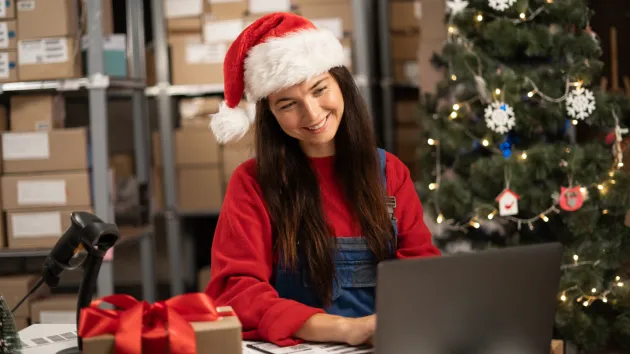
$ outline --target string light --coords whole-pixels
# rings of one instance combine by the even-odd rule
[[[542,214],[541,213],[540,217],[544,222],[548,222],[549,220],[549,219],[546,215]]]
[[[496,95],[500,95],[501,93],[501,89],[497,88],[495,91]]]
[[[478,22],[482,22],[483,20],[483,16],[482,14],[478,14],[476,17],[476,19]]]
[[[434,190],[437,189],[438,185],[435,183],[431,183],[430,185],[429,183],[429,188],[430,190]]]
[[[572,122],[573,125],[578,125],[578,120],[573,119]]]
[[[427,142],[428,144],[432,146],[436,144],[436,141],[434,139],[430,138],[429,138]]]
[[[444,217],[443,214],[440,213],[437,218],[436,221],[439,225],[440,224],[444,221]]]
[[[454,104],[453,106],[453,110],[455,111],[459,110],[460,107],[459,104]]]
[[[457,79],[457,77],[454,73],[452,76],[451,74],[451,79],[452,81],[456,81]]]
[[[453,119],[457,118],[457,114],[454,110],[450,115],[450,118]]]
[[[531,91],[530,92],[529,91],[527,95],[530,99],[531,98],[535,95],[535,91]]]
[[[524,20],[525,18],[526,20],[526,14],[524,13],[520,13],[519,17]]]
[[[521,157],[521,159],[525,160],[525,158],[526,160],[528,156],[526,152],[522,152]]]

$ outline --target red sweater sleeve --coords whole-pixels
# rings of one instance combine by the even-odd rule
[[[398,232],[399,230],[397,256],[399,258],[412,258],[428,256],[438,256],[441,254],[438,248],[433,245],[430,231],[424,222],[423,216],[423,208],[410,175],[409,169],[393,154],[387,153],[387,165],[386,169],[387,179],[387,187],[389,195],[395,196],[397,205],[394,213],[398,221]]]
[[[258,182],[254,177],[255,167],[254,161],[250,160],[238,167],[231,177],[215,232],[211,254],[211,280],[206,289],[206,293],[220,306],[231,306],[243,325],[243,339],[268,341],[281,346],[297,344],[301,341],[292,337],[313,314],[325,312],[320,309],[309,307],[293,300],[281,299],[270,282],[273,270],[272,236],[270,219],[263,203]]]

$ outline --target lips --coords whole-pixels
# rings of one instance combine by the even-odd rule
[[[326,123],[329,116],[330,116],[330,112],[326,117],[316,124],[306,128],[307,129],[313,131],[315,131],[322,128]]]

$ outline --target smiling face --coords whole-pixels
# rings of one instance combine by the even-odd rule
[[[335,151],[334,141],[344,110],[344,100],[338,84],[331,74],[327,72],[302,83],[290,87],[269,95],[268,100],[270,109],[276,118],[283,131],[288,135],[298,140],[306,155],[312,157],[322,157],[334,155]]]

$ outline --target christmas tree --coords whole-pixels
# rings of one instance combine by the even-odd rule
[[[612,346],[630,349],[630,294],[628,285],[630,265],[630,227],[624,224],[630,205],[630,177],[623,165],[623,137],[629,109],[627,97],[598,90],[597,76],[603,68],[599,39],[588,24],[592,13],[585,0],[447,0],[448,39],[441,52],[434,55],[434,65],[445,73],[434,94],[422,94],[420,121],[422,145],[417,149],[420,163],[418,190],[425,206],[427,223],[433,232],[436,244],[446,253],[464,252],[490,248],[558,241],[566,247],[565,262],[558,297],[555,336],[573,342],[587,352]]]
[[[11,311],[4,298],[0,295],[0,354],[14,354],[19,353],[21,346],[21,342],[18,333]]]

